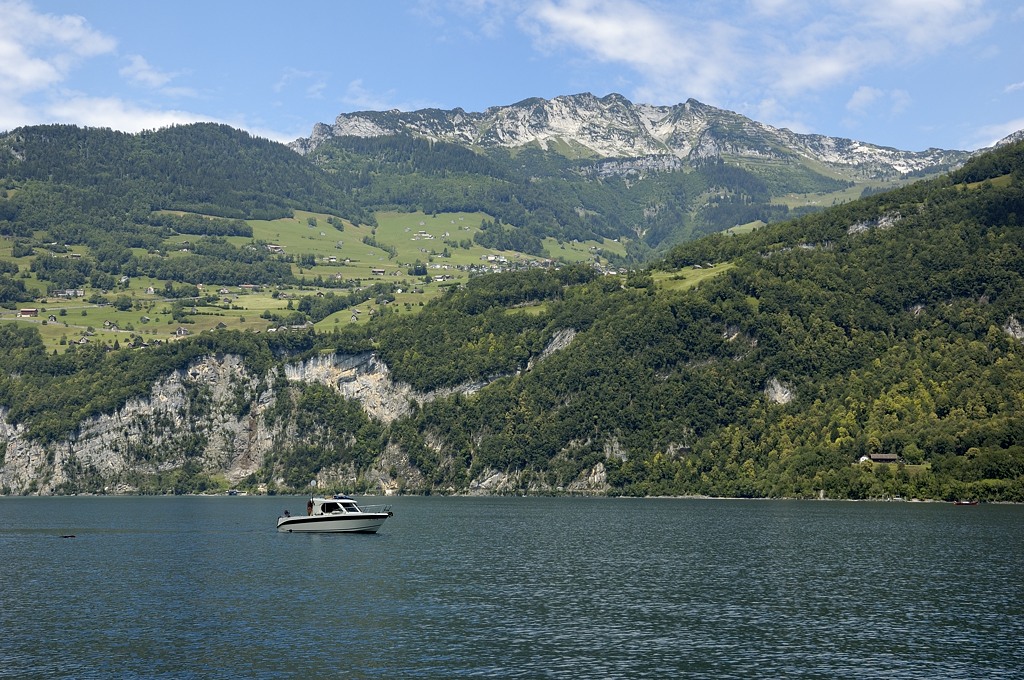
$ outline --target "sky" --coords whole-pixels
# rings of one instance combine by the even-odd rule
[[[101,0],[0,0],[0,131],[36,124],[68,123],[134,132],[201,120],[224,123],[283,143],[310,135],[313,125],[351,111],[435,108],[478,111],[527,99],[589,92],[599,96],[618,92],[638,104],[673,105],[691,98],[780,128],[855,139],[906,150],[982,148],[1024,127],[1024,1],[1000,0],[313,0]]]

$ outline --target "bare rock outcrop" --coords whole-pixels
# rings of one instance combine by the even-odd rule
[[[1024,325],[1013,315],[1011,315],[1003,327],[1004,332],[1016,340],[1020,341],[1024,341]]]
[[[764,391],[766,398],[770,401],[777,404],[786,404],[792,401],[795,396],[795,394],[791,387],[783,383],[778,378],[774,377],[768,381]]]

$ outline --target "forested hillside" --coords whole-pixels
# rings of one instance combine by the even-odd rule
[[[574,239],[629,238],[633,255],[641,260],[654,249],[755,221],[774,222],[790,215],[789,207],[771,200],[787,194],[829,193],[850,187],[854,183],[821,175],[799,165],[763,169],[760,173],[715,158],[702,161],[694,169],[662,159],[663,167],[646,167],[644,162],[603,159],[571,160],[555,152],[528,147],[514,152],[501,148],[475,152],[459,145],[405,136],[337,137],[320,144],[310,156],[316,164],[336,176],[339,183],[352,188],[353,197],[368,210],[479,211],[493,216],[506,232],[477,236],[490,246],[505,238],[505,247],[541,255],[543,238]]]
[[[598,279],[570,291],[519,330],[495,331],[509,313],[498,307],[474,312],[477,332],[493,333],[492,347],[531,347],[533,332],[569,328],[578,332],[570,350],[552,356],[529,371],[492,385],[475,399],[434,402],[409,424],[426,439],[439,439],[468,454],[470,479],[484,467],[531,470],[551,485],[567,486],[598,462],[604,465],[612,489],[622,493],[772,496],[882,497],[886,496],[1024,498],[1024,366],[1019,319],[1024,311],[1023,146],[982,159],[948,178],[865,200],[743,237],[714,237],[679,248],[660,266],[669,271],[730,261],[736,266],[695,290],[675,293],[640,275],[624,281]],[[423,369],[441,360],[411,327],[401,340],[390,344],[382,331],[381,348],[396,374],[413,381],[431,381]],[[445,301],[461,320],[474,296],[468,291]],[[427,455],[438,476],[461,474],[460,466]],[[888,453],[897,464],[854,463]]]
[[[634,262],[642,261],[678,242],[752,222],[774,222],[818,207],[812,205],[854,185],[847,179],[827,176],[798,163],[741,164],[713,157],[691,164],[668,158],[571,160],[558,153],[535,148],[474,150],[454,144],[401,135],[367,138],[338,136],[304,157],[285,146],[218,124],[192,124],[133,134],[61,124],[20,128],[0,137],[0,178],[5,195],[0,202],[0,235],[22,239],[26,248],[33,244],[84,245],[105,253],[100,269],[115,276],[128,248],[159,249],[170,233],[245,234],[225,227],[195,232],[198,222],[173,224],[157,211],[179,211],[229,219],[270,220],[304,210],[343,217],[357,224],[375,225],[375,211],[482,212],[492,217],[491,227],[474,238],[483,246],[545,256],[544,240],[623,239]],[[780,199],[787,196],[803,205],[792,209]]]
[[[250,433],[277,422],[275,439],[257,468],[237,484],[255,490],[298,490],[314,478],[327,485],[380,489],[382,474],[401,491],[555,492],[574,489],[615,494],[703,494],[716,496],[865,498],[904,497],[1024,501],[1024,199],[1024,143],[978,158],[953,174],[739,236],[712,236],[678,247],[651,270],[601,277],[586,265],[475,278],[407,317],[385,315],[331,334],[283,333],[274,337],[231,332],[205,334],[158,350],[69,350],[66,356],[48,356],[30,330],[4,333],[0,403],[9,426],[18,425],[18,450],[61,451],[82,434],[80,422],[115,410],[146,393],[158,374],[187,368],[199,356],[240,355],[254,377],[237,382],[227,411],[211,414],[211,397],[181,372],[190,409],[214,422],[236,421]],[[350,372],[324,385],[284,380],[283,365],[329,353],[351,355],[371,351],[388,372],[374,374],[412,391],[387,418],[370,415],[372,404],[341,396]],[[190,433],[187,464],[175,468],[175,491],[215,486],[220,447],[201,430]],[[76,460],[86,470],[60,489],[104,489],[102,472]],[[169,455],[167,446],[152,440],[132,453],[138,460]],[[19,465],[9,445],[0,470]],[[135,489],[166,490],[167,485],[136,483]],[[687,281],[707,273],[694,288]]]
[[[230,218],[271,219],[288,215],[295,209],[317,210],[359,220],[368,218],[331,179],[286,147],[222,125],[196,124],[130,134],[99,128],[53,125],[19,128],[0,139],[0,174],[11,197],[1,203],[0,224],[4,235],[30,237],[35,230],[43,230],[51,240],[66,244],[85,243],[96,247],[114,241],[134,247],[157,247],[167,231],[151,213],[158,210],[177,210]]]

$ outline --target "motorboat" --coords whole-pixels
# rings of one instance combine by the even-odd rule
[[[355,500],[343,494],[337,494],[332,497],[311,497],[307,503],[307,511],[305,515],[291,515],[287,510],[277,519],[277,531],[288,532],[351,533],[375,533],[386,520],[393,515],[390,505],[379,505],[360,507]]]

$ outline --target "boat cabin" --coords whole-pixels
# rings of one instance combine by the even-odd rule
[[[341,513],[360,512],[354,500],[327,500],[322,503],[319,508],[321,514]]]

